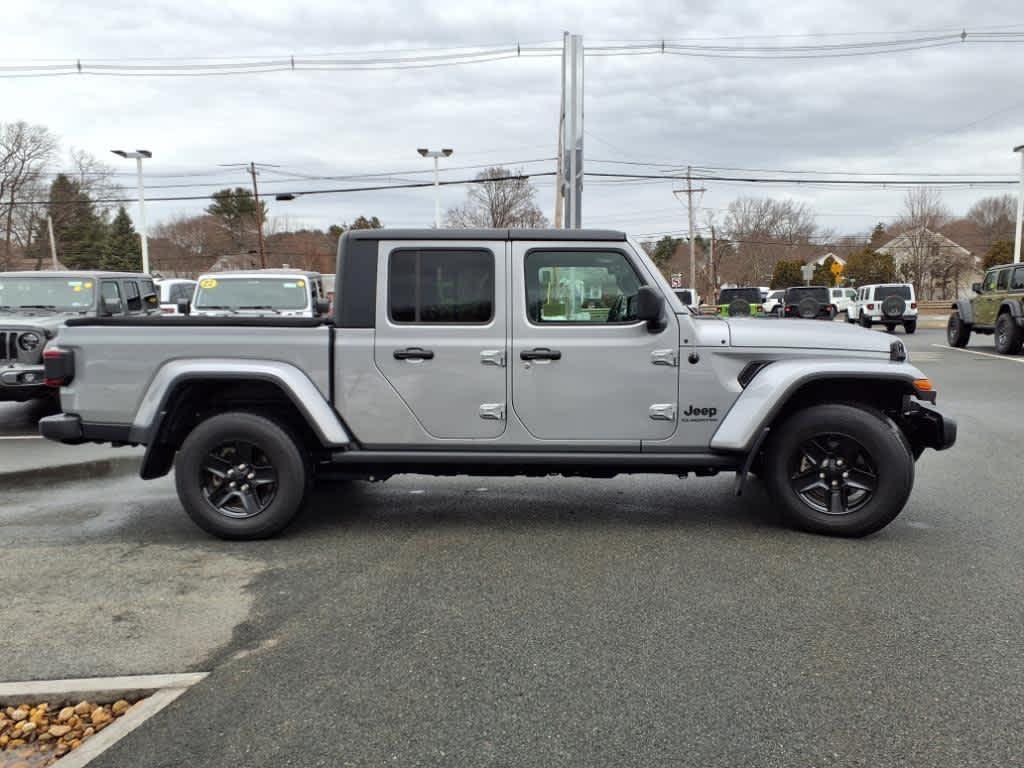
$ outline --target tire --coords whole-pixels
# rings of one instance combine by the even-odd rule
[[[909,444],[897,425],[885,415],[869,407],[852,404],[826,404],[808,407],[791,415],[776,429],[766,449],[763,478],[770,493],[791,525],[805,531],[844,537],[861,537],[876,532],[891,522],[903,509],[912,489],[914,480],[914,460]],[[853,486],[871,486],[870,492]],[[808,448],[815,440],[818,448]],[[802,487],[807,491],[802,495],[797,491]],[[839,505],[833,504],[838,493]],[[810,457],[816,453],[817,463]]]
[[[995,328],[995,349],[999,354],[1008,355],[1015,355],[1019,353],[1024,342],[1024,335],[1014,319],[1009,313],[1003,313],[998,317]]]
[[[867,329],[872,328],[872,320],[869,316],[861,315],[860,320],[861,326]]]
[[[310,480],[310,474],[306,457],[297,439],[281,425],[264,417],[245,412],[226,412],[203,421],[187,437],[178,452],[175,464],[175,480],[179,499],[191,519],[203,530],[222,539],[245,540],[268,538],[280,532],[290,523],[302,506]],[[239,491],[228,491],[224,486],[230,482],[239,482]]]
[[[892,324],[886,324],[886,332],[889,333],[894,333],[896,325]]]
[[[904,329],[906,334],[911,335],[916,332],[917,324],[917,320],[912,320],[904,322]]]
[[[846,322],[852,324],[856,322],[856,321],[851,315],[850,311],[848,309],[846,312]]]
[[[960,348],[966,347],[969,341],[971,330],[970,326],[962,321],[958,312],[952,312],[947,323],[947,339],[948,343],[951,347]]]

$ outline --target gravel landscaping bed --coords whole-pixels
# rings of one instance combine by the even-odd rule
[[[50,765],[65,755],[79,748],[83,742],[110,726],[130,710],[136,702],[120,699],[110,704],[102,704],[86,701],[67,706],[52,705],[48,703],[26,703],[0,708],[0,768],[36,768]]]

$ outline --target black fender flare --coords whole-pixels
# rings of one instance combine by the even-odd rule
[[[1006,299],[1001,304],[997,316],[1008,312],[1013,318],[1019,322],[1024,318],[1024,309],[1020,300],[1012,299]]]

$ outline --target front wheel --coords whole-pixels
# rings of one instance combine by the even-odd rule
[[[872,326],[872,321],[871,317],[863,315],[860,318],[861,326],[869,330]]]
[[[917,323],[916,319],[911,321],[906,321],[904,324],[904,329],[906,334],[912,334],[916,333]]]
[[[855,318],[852,315],[851,311],[847,309],[846,314],[846,322],[852,324],[856,322]]]
[[[962,348],[966,346],[969,340],[971,331],[970,326],[963,322],[958,312],[953,312],[950,316],[947,325],[947,341],[951,347]]]
[[[1024,339],[1015,319],[1008,312],[999,316],[995,328],[995,349],[999,354],[1014,355],[1020,352]]]
[[[860,537],[876,532],[892,521],[902,510],[913,487],[914,459],[907,442],[896,424],[884,414],[869,408],[848,404],[830,404],[809,407],[795,413],[777,428],[765,451],[764,479],[774,499],[792,525],[806,531],[848,537]]]
[[[261,416],[244,412],[229,412],[212,417],[201,423],[188,435],[178,452],[175,464],[176,486],[179,498],[189,516],[200,528],[220,538],[242,540],[267,538],[278,533],[289,524],[301,507],[307,489],[309,473],[305,456],[296,438],[279,424]]]

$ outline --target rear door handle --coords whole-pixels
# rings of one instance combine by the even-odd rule
[[[398,360],[430,360],[434,358],[434,353],[433,351],[417,347],[412,347],[402,350],[396,350],[393,354],[394,358]]]
[[[562,355],[560,351],[547,348],[536,348],[532,350],[525,350],[520,353],[520,358],[525,361],[534,360],[560,360]]]

